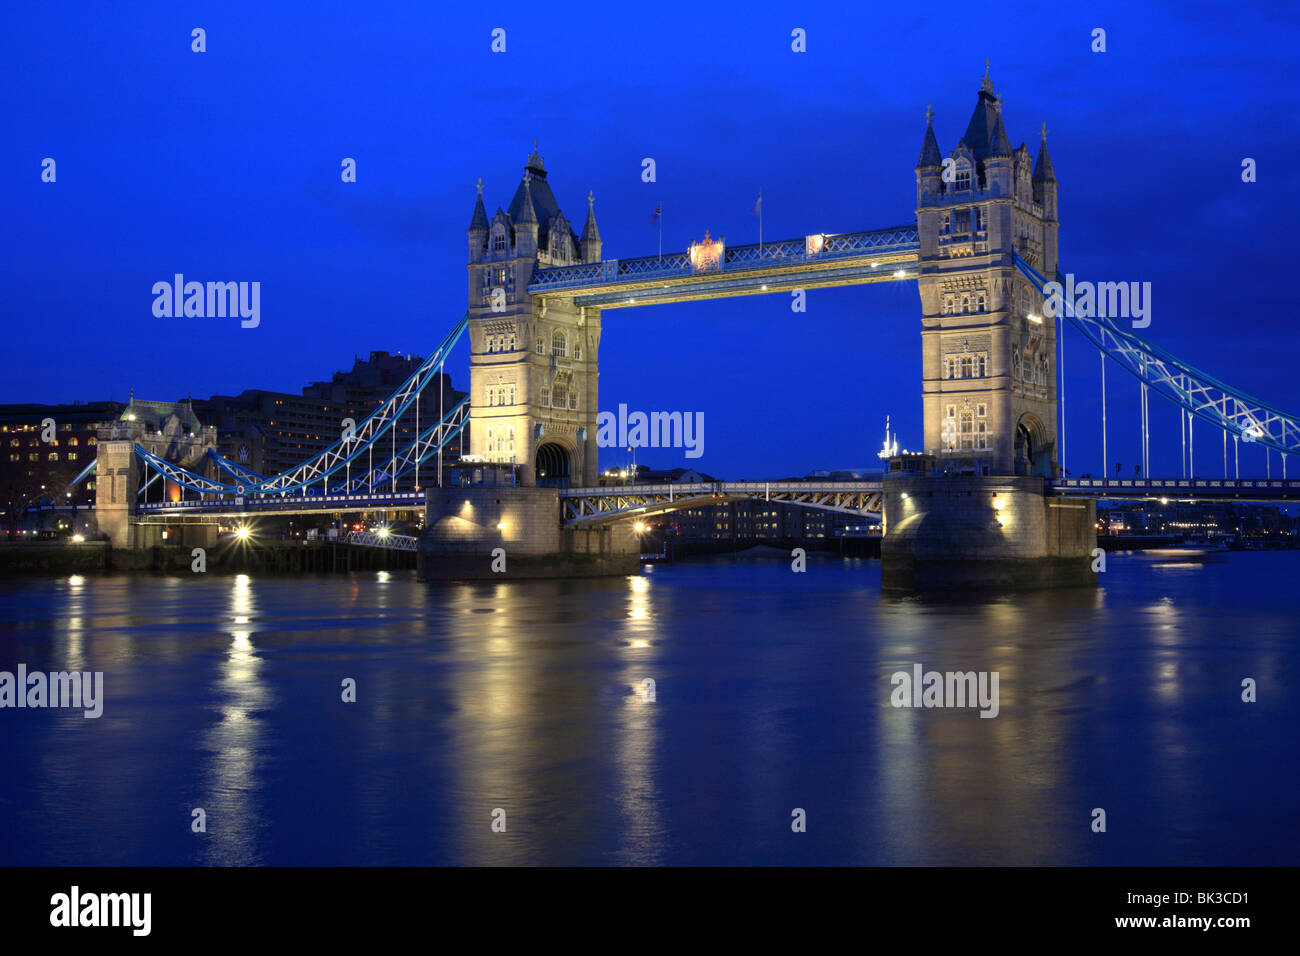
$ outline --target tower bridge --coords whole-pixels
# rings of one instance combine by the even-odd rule
[[[580,234],[562,212],[535,144],[508,204],[488,215],[480,180],[467,234],[467,311],[427,362],[353,433],[282,475],[261,476],[240,468],[200,442],[185,445],[179,458],[135,435],[99,444],[99,507],[118,514],[159,474],[181,490],[181,501],[146,506],[113,530],[115,543],[130,544],[132,522],[275,511],[338,512],[397,506],[398,478],[415,476],[415,496],[426,504],[425,551],[463,562],[498,545],[540,558],[567,554],[570,564],[609,568],[640,551],[630,532],[634,518],[702,503],[757,497],[881,518],[885,526],[885,559],[909,581],[924,563],[1070,568],[1048,580],[1076,579],[1095,543],[1095,499],[1112,496],[1300,500],[1300,484],[1286,479],[1286,457],[1300,449],[1300,419],[1201,372],[1106,316],[1049,313],[1050,282],[1058,278],[1059,189],[1043,125],[1036,154],[1009,138],[999,97],[986,71],[965,131],[945,155],[928,111],[915,171],[915,223],[733,246],[707,234],[682,252],[626,258],[606,257],[590,192]],[[896,281],[917,282],[920,305],[923,472],[892,472],[876,484],[727,482],[700,486],[599,487],[596,437],[602,320],[604,311],[646,305]],[[1150,390],[1177,407],[1185,443],[1183,477],[1133,482],[1065,479],[1062,468],[1061,336],[1069,322],[1101,356],[1139,381],[1146,447]],[[445,366],[449,352],[463,333],[470,343],[470,396],[436,422],[419,423],[417,397]],[[448,487],[431,467],[446,443],[468,427],[472,460],[511,473],[510,486]],[[1227,439],[1257,443],[1281,453],[1282,477],[1262,484],[1227,475]],[[1194,480],[1192,424],[1209,422],[1224,438],[1224,481]],[[396,427],[415,410],[414,440],[397,449]]]

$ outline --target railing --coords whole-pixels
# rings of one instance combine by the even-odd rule
[[[384,548],[394,550],[413,551],[417,549],[418,538],[412,536],[375,532],[352,532],[344,537],[344,543],[360,546]]]
[[[721,270],[763,267],[862,256],[872,253],[911,252],[920,246],[916,227],[909,225],[876,230],[780,240],[770,243],[741,245],[726,248],[721,267],[696,269],[691,263],[688,252],[678,252],[665,255],[606,260],[599,263],[536,270],[529,285],[529,292],[543,293],[551,289],[567,289],[651,277],[666,278],[713,274]],[[811,248],[810,237],[820,240],[817,248]]]

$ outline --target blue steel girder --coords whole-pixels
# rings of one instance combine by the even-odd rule
[[[395,461],[344,482],[338,488],[344,493],[359,493],[362,488],[372,492],[377,481],[394,481],[411,471],[417,463],[422,463],[432,457],[453,438],[460,434],[469,422],[470,404],[468,395],[445,414],[443,420],[428,428],[398,453]]]
[[[1222,382],[1185,362],[1104,316],[1077,316],[1069,303],[1064,303],[1065,317],[1106,356],[1166,399],[1232,435],[1289,454],[1300,452],[1300,416],[1286,412]],[[1045,297],[1046,278],[1017,255],[1015,265]],[[1064,279],[1058,272],[1057,281],[1064,285]]]
[[[644,304],[743,295],[831,285],[846,285],[915,278],[920,245],[915,225],[851,233],[827,234],[725,248],[721,263],[696,269],[685,252],[536,270],[528,288],[531,296],[570,296],[579,305],[595,305],[611,308]]]
[[[758,500],[787,503],[878,520],[881,508],[882,484],[878,481],[851,481],[847,482],[727,482],[636,485],[567,490],[561,493],[562,521],[567,527],[605,523],[628,518],[649,516],[694,507],[702,507],[740,500]]]
[[[418,399],[424,388],[437,379],[451,349],[467,328],[468,316],[462,316],[437,349],[381,406],[361,423],[350,436],[341,440],[287,472],[257,481],[229,484],[213,480],[158,458],[137,445],[135,449],[147,466],[184,488],[203,493],[232,495],[281,495],[305,490],[361,458],[381,437],[385,436],[398,420]]]

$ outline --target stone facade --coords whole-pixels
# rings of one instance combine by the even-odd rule
[[[589,195],[586,223],[579,237],[561,212],[548,183],[542,159],[535,150],[526,163],[523,177],[507,210],[499,208],[489,221],[483,203],[481,186],[468,233],[468,289],[471,366],[470,455],[480,460],[519,464],[521,483],[595,485],[597,472],[596,424],[600,309],[531,297],[527,289],[535,269],[601,261],[601,243],[594,215],[594,199]]]
[[[1052,319],[1043,315],[1041,297],[1013,265],[1017,253],[1038,271],[1053,277],[1057,268],[1057,184],[1046,145],[1046,128],[1035,164],[1023,143],[1013,149],[1003,124],[1001,103],[986,73],[967,131],[945,160],[929,119],[916,172],[922,317],[924,450],[938,457],[941,470],[959,474],[1055,477],[1057,470],[1057,403],[1056,330]]]

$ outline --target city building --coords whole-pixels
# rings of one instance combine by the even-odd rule
[[[92,476],[67,495],[68,484],[96,457],[98,426],[119,419],[128,406],[122,402],[99,401],[52,405],[32,404],[0,405],[0,515],[0,528],[9,535],[18,532],[24,510],[61,496],[66,504],[93,508],[96,486]]]

